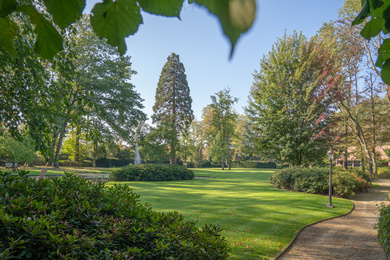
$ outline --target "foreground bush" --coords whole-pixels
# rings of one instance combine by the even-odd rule
[[[375,227],[378,231],[378,239],[384,248],[387,254],[390,254],[390,205],[386,205],[382,204],[382,207],[380,212],[380,216],[378,222]]]
[[[294,167],[292,168],[288,168],[278,171],[271,176],[271,182],[275,187],[285,189],[316,194],[327,194],[329,189],[329,168],[308,168]],[[336,168],[332,175],[332,179],[333,195],[348,198],[356,192],[366,190],[368,186],[369,176],[358,170],[350,170],[344,171]]]
[[[140,204],[138,195],[132,192],[128,186],[122,185],[106,188],[101,184],[93,184],[67,173],[64,178],[35,180],[22,176],[10,176],[0,172],[0,201],[2,206],[0,210],[0,259],[221,259],[227,258],[227,245],[225,239],[217,233],[221,231],[218,226],[208,225],[199,230],[193,221],[184,221],[182,216],[177,213],[169,213],[165,214],[154,212],[150,207]]]
[[[164,181],[185,180],[194,179],[194,173],[190,170],[182,166],[178,165],[162,164],[164,165],[144,164],[139,165],[129,165],[121,168],[121,169],[111,172],[110,179],[114,181]]]

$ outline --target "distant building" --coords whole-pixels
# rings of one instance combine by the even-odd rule
[[[347,149],[348,156],[347,160],[348,162],[348,166],[355,167],[360,167],[361,165],[361,160],[360,156],[357,156],[357,153],[361,151],[359,150],[358,152],[357,147],[353,146]],[[387,161],[382,165],[377,165],[380,166],[390,166],[389,158],[386,154],[385,150],[390,150],[390,145],[385,145],[381,146],[377,146],[375,150],[376,151],[377,159],[378,160]],[[336,159],[336,166],[343,166],[344,159],[344,155],[342,154],[337,158]],[[368,160],[368,159],[365,155],[366,164]]]

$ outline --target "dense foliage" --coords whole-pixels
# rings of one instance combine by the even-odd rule
[[[14,39],[21,36],[15,29],[16,25],[11,18],[14,13],[22,13],[30,18],[30,23],[35,25],[36,29],[34,30],[37,35],[37,40],[35,44],[35,51],[43,57],[50,59],[58,52],[63,49],[63,39],[57,29],[63,30],[73,23],[80,19],[86,5],[86,0],[58,1],[49,1],[45,0],[35,1],[29,0],[25,1],[7,0],[0,5],[0,47],[5,50],[14,58],[17,56],[16,47],[13,43]],[[94,31],[100,38],[106,38],[108,42],[113,46],[117,46],[119,51],[123,55],[126,51],[126,46],[124,38],[137,32],[139,25],[143,23],[141,10],[148,13],[170,17],[176,17],[180,18],[180,12],[185,1],[181,0],[158,1],[128,0],[120,0],[114,1],[102,1],[95,4],[92,10],[87,10],[91,15],[91,19]],[[225,34],[230,40],[232,47],[231,53],[237,41],[241,34],[245,32],[251,27],[255,17],[256,9],[256,4],[255,0],[251,0],[240,3],[236,2],[233,6],[234,12],[232,12],[232,3],[228,0],[198,0],[194,1],[188,1],[207,9],[218,18]]]
[[[316,194],[327,194],[329,187],[329,168],[309,168],[293,167],[289,168],[283,169],[275,173],[271,176],[271,182],[275,187],[294,191],[311,193]],[[333,195],[348,198],[356,192],[366,190],[368,186],[369,176],[366,174],[358,170],[352,170],[344,171],[340,169],[337,169],[332,176]]]
[[[248,161],[235,161],[237,162],[233,162],[232,167],[235,168],[271,168],[275,169],[276,167],[276,163],[274,162],[266,162]]]
[[[114,181],[164,181],[185,180],[194,179],[194,173],[190,170],[184,167],[179,165],[165,164],[161,165],[147,164],[142,164],[140,165],[129,165],[122,168],[111,173],[110,179]]]
[[[380,211],[380,216],[378,222],[375,227],[378,231],[378,238],[380,243],[381,243],[385,250],[387,254],[390,254],[390,238],[389,240],[390,234],[390,206],[388,205],[382,204],[382,207]]]
[[[337,63],[329,46],[316,36],[309,40],[301,34],[294,33],[290,36],[285,35],[274,44],[271,51],[260,60],[260,70],[254,73],[254,83],[250,92],[247,112],[254,132],[253,137],[257,145],[258,152],[265,153],[270,159],[275,159],[295,165],[307,165],[320,162],[325,157],[326,131],[334,111],[332,107],[333,102],[327,93],[331,87],[337,85],[339,80],[337,76]]]
[[[167,59],[167,61],[163,67],[160,75],[155,97],[155,103],[153,107],[153,116],[152,114],[153,123],[157,123],[158,128],[161,130],[163,139],[165,139],[170,148],[170,158],[171,164],[176,164],[176,152],[179,148],[179,139],[181,135],[186,135],[187,132],[191,123],[194,118],[192,108],[192,101],[185,71],[184,65],[180,62],[179,55],[172,53]]]
[[[34,180],[23,176],[11,176],[0,172],[0,202],[2,206],[0,210],[0,259],[148,259],[223,259],[227,257],[227,247],[225,239],[217,233],[221,231],[218,226],[206,225],[200,230],[192,221],[185,221],[179,213],[158,213],[138,201],[139,195],[135,194],[128,186],[122,185],[111,187],[105,187],[101,184],[93,184],[69,174],[63,178]]]

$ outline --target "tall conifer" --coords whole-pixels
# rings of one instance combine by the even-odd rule
[[[176,164],[176,151],[178,148],[180,134],[187,131],[194,117],[192,109],[192,101],[185,72],[184,66],[179,59],[179,55],[172,53],[167,59],[167,61],[162,69],[155,95],[155,104],[153,107],[154,114],[152,115],[153,123],[157,123],[163,130],[165,138],[170,147],[170,164]]]

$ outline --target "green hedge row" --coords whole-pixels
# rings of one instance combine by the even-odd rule
[[[277,167],[275,162],[267,162],[249,161],[234,161],[236,162],[232,162],[232,167],[235,168],[270,168],[274,169]]]
[[[278,171],[271,176],[271,182],[275,187],[285,189],[316,194],[327,194],[329,189],[329,168],[308,168],[294,167],[292,168],[288,168]],[[356,192],[366,190],[369,182],[369,176],[358,170],[350,170],[346,171],[336,168],[332,176],[333,195],[348,198]]]
[[[268,162],[248,161],[233,161],[231,165],[232,168],[270,168],[274,169],[277,167],[275,162]],[[211,162],[207,161],[203,161],[199,162],[195,162],[197,163],[190,162],[187,164],[187,168],[205,168],[218,167],[222,167],[222,165],[216,164],[212,164]],[[227,167],[226,164],[225,167]]]
[[[190,170],[182,166],[178,165],[174,165],[164,164],[160,165],[150,164],[143,164],[139,165],[129,165],[121,168],[121,169],[111,172],[110,179],[114,181],[164,181],[185,180],[194,179],[194,173]]]
[[[0,210],[0,259],[224,259],[228,257],[226,239],[218,234],[221,230],[218,226],[210,225],[198,228],[194,221],[185,221],[179,213],[160,213],[153,211],[150,207],[140,203],[137,195],[126,185],[119,185],[112,187],[106,187],[102,184],[93,184],[67,173],[63,178],[34,180],[23,176],[11,176],[0,172],[0,202],[2,206]]]

